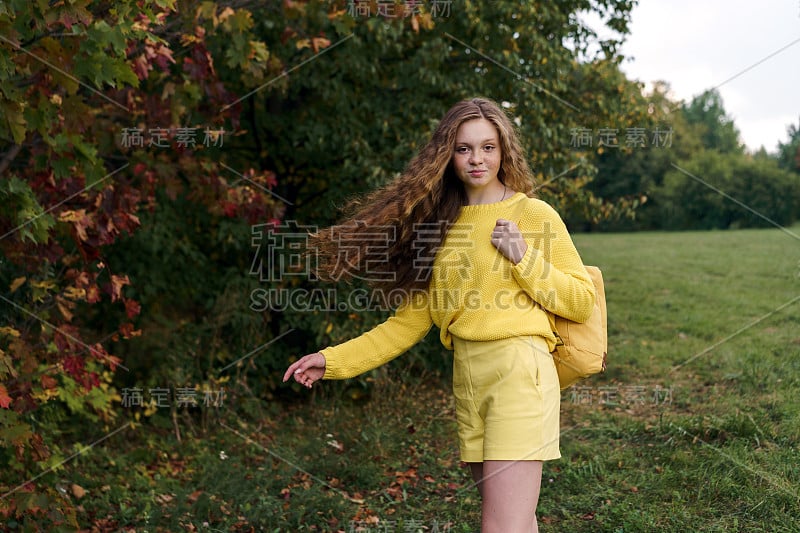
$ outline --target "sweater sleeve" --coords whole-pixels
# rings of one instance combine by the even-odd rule
[[[539,214],[539,218],[543,218],[539,229],[532,236],[523,231],[528,246],[525,255],[512,269],[513,275],[525,292],[545,309],[555,314],[576,322],[585,322],[591,314],[596,298],[593,282],[588,274],[563,222],[554,209],[543,202],[537,201],[543,212]]]
[[[404,352],[425,337],[432,325],[426,293],[417,293],[403,303],[389,319],[359,336],[341,344],[321,350],[326,362],[325,373],[322,379],[344,379],[356,376],[388,362]]]

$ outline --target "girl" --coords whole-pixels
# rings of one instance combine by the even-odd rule
[[[455,352],[453,384],[461,459],[468,464],[481,496],[483,533],[538,532],[536,517],[543,461],[559,458],[559,382],[551,355],[555,342],[547,311],[581,323],[589,318],[594,302],[594,287],[560,217],[550,206],[534,197],[534,180],[509,119],[497,104],[481,97],[456,103],[444,116],[430,140],[397,179],[352,205],[348,222],[313,235],[309,243],[319,255],[319,273],[324,280],[368,271],[377,289],[403,290],[406,296],[392,317],[359,337],[305,356],[291,365],[283,376],[310,388],[318,379],[342,379],[355,376],[390,361],[422,339],[434,323],[440,330],[441,344]],[[374,246],[375,231],[386,231],[386,247]]]

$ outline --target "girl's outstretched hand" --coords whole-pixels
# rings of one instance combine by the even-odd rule
[[[317,381],[322,378],[325,372],[326,362],[324,355],[318,352],[312,354],[308,354],[292,364],[287,370],[283,378],[283,382],[288,381],[291,376],[294,376],[295,381],[309,388]]]

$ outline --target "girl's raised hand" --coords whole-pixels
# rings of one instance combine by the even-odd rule
[[[317,381],[322,378],[325,372],[326,362],[324,355],[318,352],[312,354],[308,354],[292,364],[285,373],[283,378],[283,382],[288,381],[291,376],[294,376],[295,381],[309,388]]]
[[[527,250],[527,244],[524,239],[520,230],[515,222],[505,219],[498,219],[491,235],[491,242],[503,255],[515,264],[522,260]]]

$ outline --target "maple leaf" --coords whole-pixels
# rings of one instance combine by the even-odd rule
[[[86,289],[86,301],[89,303],[94,303],[99,302],[101,298],[99,288],[96,284],[90,284]]]
[[[112,302],[116,302],[118,300],[122,298],[122,287],[126,285],[130,285],[130,281],[127,275],[121,276],[115,275],[111,275],[111,286]]]
[[[12,398],[8,394],[6,387],[2,384],[0,384],[0,408],[8,409],[12,401]]]
[[[42,375],[41,380],[42,387],[45,389],[52,389],[56,387],[58,383],[57,382],[54,378],[45,374],[46,375]]]
[[[158,43],[154,50],[153,62],[163,71],[165,72],[169,70],[169,64],[172,63],[172,64],[176,63],[175,59],[173,58],[172,51],[162,43]]]
[[[69,355],[63,358],[63,366],[65,371],[77,380],[81,379],[82,377],[85,365],[85,361],[82,357],[75,355]]]
[[[137,301],[130,299],[124,299],[125,308],[128,318],[132,319],[140,314],[141,310],[141,306]]]
[[[144,53],[136,57],[133,62],[133,69],[135,73],[140,80],[144,80],[148,77],[149,73],[152,69],[152,66],[147,59]]]

